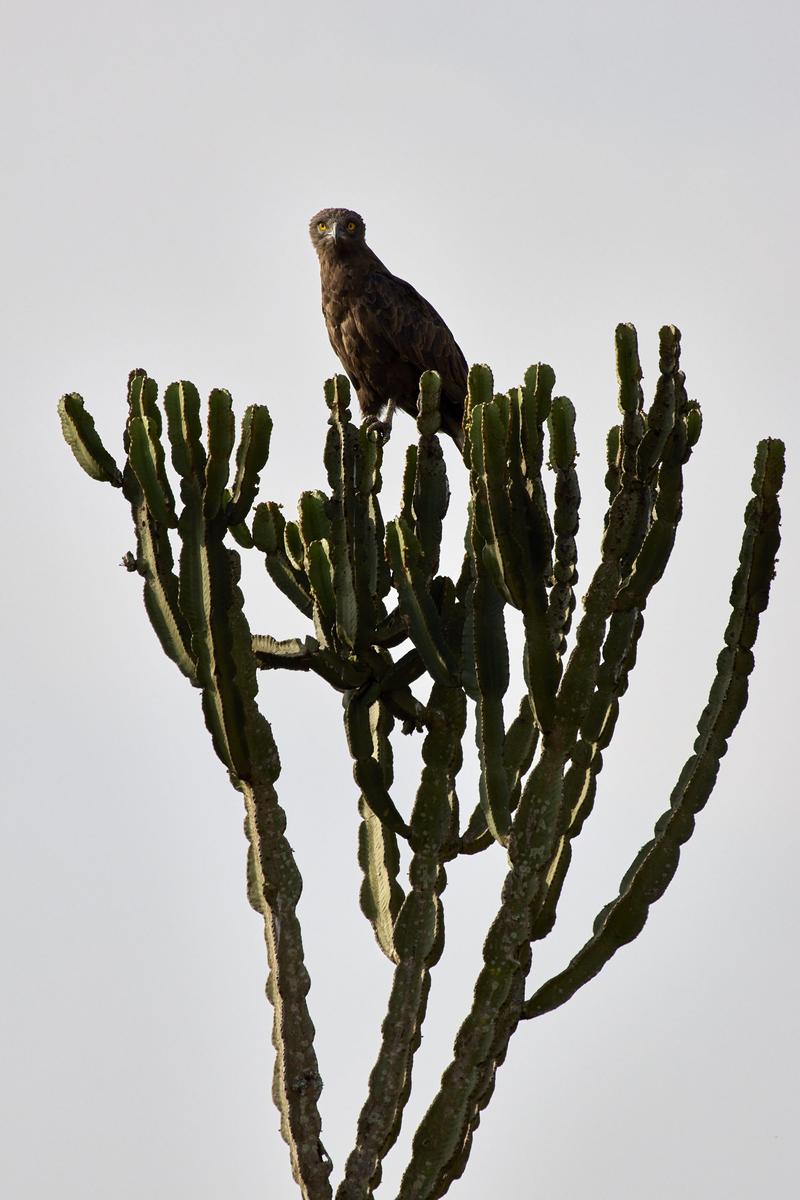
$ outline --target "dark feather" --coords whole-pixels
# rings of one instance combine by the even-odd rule
[[[356,391],[363,415],[377,418],[390,401],[416,418],[420,375],[427,369],[436,369],[442,378],[441,407],[443,429],[463,446],[462,422],[467,385],[467,363],[450,330],[434,308],[410,284],[392,274],[365,243],[363,221],[358,214],[346,209],[325,209],[312,218],[309,231],[319,259],[322,289],[322,308],[331,344]]]

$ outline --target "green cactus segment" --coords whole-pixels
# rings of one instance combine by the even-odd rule
[[[473,546],[476,572],[488,574],[507,601],[522,611],[526,638],[526,676],[537,726],[547,731],[552,727],[555,693],[561,670],[549,621],[546,581],[551,575],[550,555],[553,539],[541,482],[542,448],[542,423],[549,412],[553,373],[543,366],[526,373],[526,386],[512,395],[478,405],[471,411],[469,457],[474,508]]]
[[[124,437],[129,459],[122,477],[123,491],[130,504],[137,540],[135,570],[144,578],[144,602],[149,618],[164,651],[194,686],[198,684],[195,658],[191,645],[191,631],[179,604],[179,588],[168,527],[175,524],[174,503],[164,464],[164,455],[160,439],[161,416],[157,406],[157,386],[142,369],[131,373],[128,385],[128,402],[129,414]]]
[[[358,438],[356,429],[349,422],[342,426],[334,424],[328,439],[335,439],[338,445],[337,472],[331,481],[332,485],[330,554],[332,559],[335,601],[334,619],[336,635],[340,644],[350,650],[356,646],[359,638],[359,596],[357,590],[354,547],[355,529],[357,523],[356,510],[359,506],[355,485],[356,461],[358,454]],[[362,594],[362,599],[369,604],[369,597]]]
[[[551,731],[554,723],[555,697],[561,670],[546,619],[547,611],[539,602],[531,605],[523,614],[525,636],[524,671],[537,728],[544,733]]]
[[[104,447],[99,435],[96,431],[94,420],[85,408],[81,397],[78,393],[65,394],[59,401],[58,407],[64,438],[71,449],[78,463],[89,476],[96,480],[109,483],[116,487],[122,487],[122,475],[113,458]]]
[[[261,503],[256,507],[252,523],[252,539],[255,545],[265,556],[265,564],[270,577],[282,593],[307,617],[312,617],[313,601],[309,580],[303,568],[298,569],[290,560],[285,549],[285,534],[286,522],[278,504],[269,501]]]
[[[167,529],[154,518],[143,493],[134,477],[126,475],[125,489],[130,501],[137,541],[136,568],[144,580],[144,600],[146,611],[163,650],[194,686],[198,684],[195,660],[191,648],[191,633],[185,617],[179,606],[178,580],[174,572],[174,559]]]
[[[577,580],[577,545],[576,540],[579,524],[580,490],[575,465],[577,451],[574,432],[575,412],[573,405],[566,397],[555,397],[547,423],[550,436],[550,466],[556,472],[553,524],[555,536],[553,572],[554,581],[549,593],[549,625],[556,640],[559,656],[566,651],[566,639],[575,605],[574,587]]]
[[[660,374],[654,399],[646,417],[646,429],[637,453],[636,469],[639,479],[645,479],[661,459],[665,445],[676,420],[678,393],[682,379],[677,377],[680,351],[680,335],[674,326],[664,326],[660,332]]]
[[[503,756],[508,780],[510,812],[514,812],[519,801],[522,780],[529,770],[537,747],[539,732],[535,724],[529,694],[521,699],[517,715],[508,727],[503,748]]]
[[[161,435],[162,429],[161,414],[158,405],[158,389],[156,381],[148,376],[142,368],[130,372],[128,383],[128,399],[129,417],[139,417],[152,420],[157,437]]]
[[[622,323],[617,326],[615,333],[616,359],[618,383],[618,406],[623,415],[642,413],[644,402],[641,384],[642,372],[638,350],[638,338],[634,326],[629,323]]]
[[[637,598],[641,601],[658,576],[657,563],[670,550],[680,512],[680,468],[687,455],[684,421],[675,422],[683,407],[683,379],[678,369],[678,346],[671,327],[662,332],[662,373],[648,418],[653,426],[647,426],[642,410],[641,370],[634,327],[620,324],[617,329],[617,366],[619,382],[619,405],[623,415],[620,444],[618,488],[615,483],[608,489],[613,492],[602,543],[603,561],[595,573],[583,603],[585,610],[559,692],[556,717],[569,744],[576,737],[594,691],[606,624],[614,607],[632,607]],[[657,472],[665,455],[670,459],[664,466],[664,491],[661,528],[654,534],[638,572],[643,586],[637,593],[633,587],[634,565],[652,526],[652,488],[658,480]],[[647,478],[640,478],[637,464],[647,461]],[[618,599],[617,594],[624,579],[628,592]],[[646,432],[654,434],[640,456]]]
[[[285,820],[273,787],[281,767],[269,724],[258,709],[255,659],[239,586],[240,556],[222,545],[228,523],[221,514],[209,520],[204,517],[205,455],[199,436],[199,408],[191,385],[176,385],[167,406],[175,467],[183,474],[182,495],[184,507],[177,526],[182,542],[179,595],[180,606],[190,628],[205,716],[217,752],[245,799],[247,835],[251,845],[249,893],[263,915],[270,970],[267,991],[274,1008],[274,1042],[277,1052],[273,1096],[281,1114],[281,1130],[290,1148],[293,1172],[306,1195],[330,1196],[330,1161],[321,1149],[318,1099],[321,1086],[313,1044],[313,1029],[305,999],[309,987],[296,908],[301,888],[300,877],[284,834]],[[233,500],[225,517],[236,511],[246,516],[266,454],[264,419],[251,410],[242,435]],[[301,1090],[295,1086],[299,1077],[306,1082]]]
[[[309,581],[314,599],[315,625],[323,645],[327,646],[331,645],[332,631],[336,620],[337,610],[333,568],[330,558],[328,542],[321,540],[310,543],[307,552],[307,568]]]
[[[179,475],[184,479],[194,476],[199,486],[203,488],[205,481],[205,451],[201,440],[200,397],[194,385],[187,381],[181,381],[169,385],[164,394],[164,406],[166,411],[173,466]]]
[[[353,500],[352,556],[354,585],[358,612],[358,640],[360,645],[371,639],[377,624],[384,619],[386,611],[383,602],[391,587],[390,574],[384,551],[385,530],[378,497],[382,486],[381,470],[383,451],[382,440],[372,438],[366,426],[358,428],[355,458],[355,488]]]
[[[412,1156],[403,1178],[397,1200],[414,1200],[422,1196],[441,1196],[464,1146],[491,1091],[493,1078],[518,1019],[521,998],[520,985],[531,961],[527,948],[530,906],[547,860],[551,824],[561,804],[564,755],[545,752],[531,773],[515,820],[508,853],[513,866],[504,883],[501,906],[491,926],[483,950],[484,963],[477,980],[471,1009],[456,1038],[452,1061],[443,1074],[439,1090],[413,1138]]]
[[[670,806],[655,825],[655,837],[640,851],[621,883],[618,897],[602,910],[595,922],[593,934],[564,971],[541,986],[525,1004],[524,1015],[528,1019],[560,1006],[604,967],[616,950],[634,939],[644,927],[651,905],[660,898],[677,869],[681,848],[694,831],[695,818],[710,796],[729,739],[747,703],[748,677],[754,666],[752,650],[758,632],[759,618],[767,603],[780,541],[780,511],[778,497],[784,473],[784,445],[774,438],[759,442],[752,485],[754,495],[745,512],[745,527],[738,567],[732,586],[731,601],[732,610],[706,707],[700,719],[693,754],[685,765],[670,799]]]
[[[374,812],[363,794],[358,805],[362,819],[359,831],[358,861],[364,876],[360,892],[361,908],[373,927],[377,941],[386,956],[394,962],[398,961],[393,938],[393,928],[404,899],[404,892],[398,881],[400,861],[396,834]],[[376,702],[369,707],[369,723],[372,746],[372,756],[380,769],[382,785],[388,794],[393,781],[393,759],[390,736],[394,723],[393,718],[382,703]]]
[[[277,640],[268,635],[253,635],[252,647],[258,669],[284,669],[310,671],[318,675],[338,691],[345,692],[361,687],[370,680],[369,673],[357,664],[344,660],[321,647],[319,642],[313,637],[287,639],[282,641]]]
[[[143,370],[131,372],[129,379],[128,402],[129,412],[125,435],[125,441],[130,467],[135,474],[153,517],[161,525],[172,527],[176,526],[175,504],[171,486],[166,472],[164,451],[161,438],[162,422],[157,402],[158,389],[156,382],[148,377]]]
[[[253,652],[257,657],[272,658],[283,660],[303,660],[318,650],[318,644],[314,638],[308,637],[302,638],[276,639],[268,635],[253,635],[251,644]]]
[[[324,396],[331,415],[329,420],[332,427],[342,429],[346,428],[350,422],[350,386],[349,379],[344,375],[339,374],[325,381]],[[335,448],[335,442],[332,442],[329,435],[325,449],[326,463],[332,488],[335,484],[335,479],[338,472],[338,466],[329,460],[329,452]],[[339,450],[333,457],[338,457]]]
[[[280,766],[270,727],[258,709],[255,659],[239,586],[239,555],[222,545],[227,525],[221,514],[210,521],[203,518],[205,456],[197,434],[197,410],[190,388],[179,384],[168,408],[174,462],[184,467],[182,494],[184,505],[178,527],[182,543],[179,599],[191,631],[206,720],[217,752],[246,801],[246,830],[250,844],[250,895],[263,915],[270,970],[267,991],[274,1008],[274,1042],[277,1052],[273,1097],[281,1113],[281,1130],[290,1148],[293,1172],[306,1195],[330,1196],[330,1161],[321,1149],[318,1099],[321,1086],[313,1044],[313,1028],[305,1001],[309,985],[296,910],[301,888],[300,877],[284,835],[285,818],[273,790]],[[266,449],[248,449],[261,421],[253,414],[243,437],[232,506],[244,511]],[[299,1077],[306,1082],[301,1090],[295,1086]]]
[[[528,490],[538,509],[539,530],[538,539],[541,544],[538,548],[537,560],[546,561],[552,537],[547,516],[547,508],[541,473],[544,457],[543,429],[549,418],[552,405],[552,394],[555,383],[555,375],[551,367],[541,363],[530,367],[525,373],[523,388],[516,390],[515,396],[520,415],[520,437]]]
[[[360,535],[365,548],[365,567],[359,571],[359,586],[366,586],[370,594],[376,600],[374,624],[378,629],[384,619],[385,609],[384,601],[391,589],[391,572],[385,554],[385,527],[381,511],[379,497],[382,486],[381,470],[383,451],[382,443],[373,439],[363,426],[359,431],[361,450],[358,490],[363,501],[360,530]]]
[[[468,625],[471,631],[476,685],[476,736],[480,765],[479,793],[488,828],[495,839],[505,846],[509,835],[511,823],[509,781],[505,756],[506,736],[503,711],[503,700],[509,684],[509,664],[502,598],[490,580],[480,577],[468,594],[468,603],[473,611]]]
[[[690,401],[688,405],[686,417],[687,421],[687,438],[690,449],[695,446],[699,440],[702,430],[702,415],[699,404],[695,401]]]
[[[629,675],[635,664],[637,647],[644,626],[644,617],[636,610],[614,613],[610,619],[597,678],[597,686],[581,726],[580,736],[572,752],[569,767],[565,774],[561,834],[552,857],[541,907],[534,915],[531,940],[543,939],[551,930],[555,922],[556,908],[572,854],[571,843],[580,833],[593,808],[598,776],[603,764],[602,753],[611,741],[619,713],[620,699],[627,689]]]
[[[307,570],[307,547],[304,542],[299,524],[294,521],[287,521],[283,529],[284,537],[284,546],[289,560],[294,568],[299,571]]]
[[[263,440],[258,452],[250,447],[259,427],[263,435],[265,410],[248,409],[244,424],[233,500],[224,516],[219,509],[221,498],[219,469],[211,462],[214,497],[208,491],[206,452],[201,440],[199,395],[193,385],[186,382],[170,385],[164,397],[174,466],[182,477],[181,496],[184,506],[177,525],[181,543],[178,604],[191,634],[191,650],[203,696],[203,710],[217,753],[236,779],[252,778],[254,752],[248,741],[245,699],[253,711],[248,722],[259,731],[259,740],[272,742],[268,726],[255,707],[255,667],[249,633],[242,613],[238,622],[234,615],[242,601],[238,588],[239,557],[223,545],[229,515],[238,507],[240,521],[246,515],[258,474],[267,453]],[[209,409],[224,416],[226,401],[218,392]],[[237,673],[252,679],[252,696],[248,700]],[[231,628],[238,630],[242,646],[235,656]],[[135,413],[138,401],[134,382],[130,409]],[[206,502],[218,514],[209,519],[206,514]],[[214,434],[217,449],[226,435]]]
[[[267,408],[262,405],[251,405],[245,410],[236,462],[236,471],[232,489],[232,498],[226,514],[227,523],[234,525],[242,521],[250,510],[257,494],[259,485],[259,476],[268,459],[272,427],[272,422]]]
[[[318,1101],[322,1085],[313,1046],[314,1030],[306,1003],[310,980],[304,965],[301,931],[296,910],[303,884],[285,835],[286,820],[273,788],[280,766],[270,727],[256,705],[257,684],[251,634],[245,618],[238,582],[239,555],[222,549],[228,563],[227,596],[217,570],[212,568],[211,617],[215,670],[213,686],[218,694],[205,706],[207,712],[220,713],[229,747],[243,743],[248,774],[234,776],[234,782],[245,798],[245,828],[250,844],[250,893],[263,917],[270,970],[266,992],[274,1008],[273,1043],[277,1052],[272,1096],[281,1114],[281,1132],[290,1149],[293,1173],[305,1196],[329,1197],[331,1163],[321,1144]],[[227,725],[231,719],[238,721],[238,738],[233,737]],[[227,621],[222,619],[222,605],[227,605]],[[212,555],[212,567],[216,567],[216,555]]]
[[[211,519],[217,515],[225,498],[230,469],[230,459],[235,442],[235,424],[230,393],[222,389],[213,389],[209,397],[207,429],[208,439],[208,459],[206,465],[206,480],[204,496],[204,514],[207,519]],[[231,499],[230,492],[227,500]]]
[[[454,836],[456,811],[455,790],[455,778],[463,764],[461,747],[466,721],[466,702],[461,688],[434,683],[427,707],[430,718],[429,729],[422,746],[423,771],[410,821],[411,843],[416,854],[438,854],[439,849]],[[415,885],[413,868],[410,873],[411,883]]]
[[[434,681],[445,685],[455,683],[456,665],[452,652],[445,638],[440,618],[427,586],[421,545],[412,530],[401,517],[389,523],[386,530],[386,541],[389,558],[399,596],[401,609],[408,620],[411,638]]]
[[[465,462],[468,468],[472,468],[472,447],[474,439],[472,426],[473,416],[476,409],[492,400],[494,393],[494,383],[492,371],[486,364],[475,364],[469,368],[468,379],[468,389],[464,407],[463,425],[465,436],[465,446],[464,450]]]
[[[445,862],[461,854],[470,855],[478,853],[495,844],[495,840],[488,828],[485,807],[480,800],[473,810],[462,835],[446,848]]]
[[[255,660],[239,590],[239,556],[224,547],[225,521],[204,511],[206,453],[200,440],[199,399],[191,384],[172,385],[165,397],[173,461],[182,479],[181,493],[184,506],[177,527],[182,543],[180,581],[175,578],[166,519],[171,515],[159,437],[162,423],[155,402],[155,384],[141,372],[134,372],[129,385],[130,414],[126,442],[130,462],[121,481],[133,511],[137,537],[136,569],[145,577],[145,605],[165,651],[203,691],[203,707],[216,749],[245,800],[248,853],[248,894],[264,918],[270,970],[268,993],[275,1009],[274,1042],[277,1052],[274,1095],[281,1112],[281,1129],[290,1147],[294,1175],[306,1197],[330,1197],[330,1162],[321,1144],[317,1102],[321,1085],[313,1045],[313,1029],[305,1001],[309,985],[296,910],[301,888],[300,877],[284,835],[285,819],[273,789],[280,767],[270,727],[257,708]],[[86,431],[88,427],[73,403],[63,407],[99,463]],[[242,470],[245,487],[252,468]]]
[[[331,534],[331,524],[328,514],[328,499],[320,490],[302,492],[298,506],[299,516],[299,528],[302,541],[305,546],[316,540],[322,540],[329,541]]]
[[[306,1004],[310,981],[304,962],[302,936],[296,908],[303,885],[285,834],[286,820],[271,783],[238,783],[245,800],[245,831],[249,840],[248,863],[248,892],[252,905],[263,917],[269,969],[266,993],[274,1011],[272,1040],[276,1051],[272,1095],[281,1116],[281,1132],[290,1150],[292,1173],[304,1197],[326,1200],[332,1196],[329,1178],[332,1166],[320,1139],[321,1127],[318,1105],[322,1085],[313,1044],[315,1030]]]
[[[380,1051],[369,1078],[368,1094],[359,1116],[355,1146],[346,1163],[344,1177],[336,1192],[336,1200],[364,1200],[373,1196],[382,1178],[382,1161],[397,1139],[405,1105],[411,1092],[411,1074],[414,1056],[421,1043],[421,1030],[425,1015],[430,987],[430,972],[412,959],[396,966],[385,1019],[382,1026]]]
[[[417,426],[421,439],[430,439],[438,432],[441,426],[440,406],[441,378],[436,370],[428,370],[423,373],[420,379]]]
[[[349,650],[355,648],[359,640],[359,608],[353,569],[347,537],[338,522],[334,519],[332,538],[333,575],[335,599],[335,624],[337,637],[340,643]]]
[[[461,746],[466,720],[466,705],[461,688],[434,684],[428,705],[434,721],[421,747],[424,765],[410,824],[414,853],[408,874],[411,888],[400,909],[394,926],[393,943],[398,958],[377,1060],[370,1076],[368,1095],[359,1117],[356,1145],[347,1162],[344,1179],[337,1192],[337,1200],[362,1200],[373,1193],[381,1179],[381,1162],[397,1138],[410,1087],[413,1058],[420,1043],[430,984],[430,971],[440,955],[443,943],[443,920],[441,895],[446,879],[441,863],[442,846],[453,836],[456,824],[455,779],[461,765]]]
[[[303,963],[302,941],[295,911],[301,888],[300,877],[284,835],[285,819],[273,789],[280,767],[270,726],[257,707],[256,663],[239,585],[239,555],[223,546],[229,518],[246,516],[266,453],[268,437],[265,410],[251,410],[245,420],[232,499],[223,516],[225,448],[230,441],[224,393],[210,401],[209,462],[200,438],[199,398],[191,383],[172,384],[165,396],[173,462],[182,479],[183,510],[177,524],[182,544],[179,583],[165,571],[169,546],[165,531],[155,522],[144,499],[134,508],[146,581],[148,609],[164,645],[165,635],[158,628],[172,618],[185,630],[177,639],[179,647],[191,637],[191,658],[203,696],[203,711],[217,752],[245,800],[248,842],[248,894],[264,917],[270,972],[267,991],[275,1010],[274,1035],[277,1057],[273,1095],[281,1113],[281,1130],[290,1147],[293,1172],[305,1195],[330,1196],[330,1162],[321,1147],[317,1102],[321,1085],[313,1045],[313,1029],[305,1001],[309,983]],[[130,447],[134,456],[139,425],[157,429],[146,383],[133,381]],[[260,533],[268,541],[275,537],[275,521],[262,519]],[[147,573],[151,560],[156,563],[155,582]],[[135,503],[138,490],[130,480],[128,485]],[[156,594],[154,584],[166,580],[166,587]],[[303,1089],[296,1088],[297,1078],[305,1080]]]
[[[236,543],[244,549],[253,549],[255,544],[252,537],[250,530],[246,522],[242,521],[229,527],[229,532]],[[229,498],[228,489],[225,489],[223,496],[223,503]]]
[[[538,363],[529,367],[525,373],[522,391],[526,405],[532,406],[530,410],[535,416],[540,432],[548,418],[552,401],[552,392],[555,385],[555,374],[553,370],[548,364]],[[538,438],[541,442],[541,431]]]
[[[377,818],[393,831],[407,838],[409,832],[408,827],[395,805],[388,791],[385,749],[376,724],[379,715],[375,713],[376,704],[368,702],[360,692],[353,692],[346,697],[344,703],[344,722],[348,745],[353,762],[353,772],[355,780],[361,790],[363,800]]]
[[[607,436],[606,445],[607,470],[605,478],[605,483],[609,496],[609,503],[613,502],[620,488],[621,462],[621,444],[622,428],[618,424],[611,427]]]
[[[407,447],[402,479],[400,516],[410,528],[414,528],[414,512],[413,503],[416,480],[418,447],[414,443]]]
[[[151,419],[135,416],[130,418],[127,427],[129,442],[128,456],[131,467],[136,476],[148,507],[155,521],[166,527],[177,526],[173,494],[165,476],[162,482],[163,462],[163,449]]]
[[[203,691],[203,710],[216,752],[234,776],[247,779],[251,772],[250,755],[245,734],[241,692],[235,681],[236,668],[229,645],[225,645],[228,613],[232,594],[232,572],[238,569],[238,555],[225,549],[221,540],[222,526],[217,537],[209,537],[200,516],[200,496],[198,491],[196,507],[184,497],[185,507],[179,521],[179,532],[183,543],[180,565],[179,602],[191,630],[193,654],[197,663],[198,678]]]
[[[520,553],[515,539],[509,495],[505,485],[507,453],[506,449],[508,428],[504,426],[502,408],[497,402],[482,406],[480,462],[483,468],[486,500],[488,505],[488,522],[484,521],[495,561],[499,564],[507,598],[519,610],[525,605],[525,581]]]
[[[425,573],[430,579],[438,572],[443,520],[449,506],[449,488],[443,454],[439,440],[434,435],[438,427],[440,379],[436,372],[426,372],[421,378],[419,427],[421,436],[414,461],[415,467],[411,505],[413,512],[413,525],[421,546]]]
[[[375,815],[366,802],[362,801],[359,809],[362,819],[359,831],[359,847],[358,858],[364,877],[360,891],[361,909],[373,927],[378,944],[386,957],[393,961],[397,961],[393,938],[394,923],[405,895],[397,881],[400,863],[397,836],[386,824]]]
[[[350,418],[348,381],[341,375],[326,382],[325,395],[331,414],[324,458],[332,493],[328,510],[331,525],[330,555],[333,566],[336,603],[335,637],[346,654],[360,648],[368,640],[376,622],[386,616],[382,600],[389,588],[388,570],[383,560],[383,524],[377,497],[381,484],[382,446],[368,435],[366,428],[356,429]]]
[[[518,1025],[520,1008],[523,1002],[525,981],[530,970],[531,954],[529,947],[520,947],[518,965],[505,1002],[500,1009],[491,1047],[477,1079],[473,1095],[473,1116],[466,1129],[463,1140],[440,1172],[436,1189],[430,1194],[438,1197],[444,1195],[452,1183],[463,1174],[471,1151],[474,1134],[479,1124],[481,1113],[489,1103],[494,1091],[497,1070],[505,1058],[510,1040]]]
[[[673,547],[678,524],[682,514],[683,468],[689,459],[700,432],[700,409],[696,402],[688,402],[683,373],[678,370],[679,352],[679,335],[673,326],[661,330],[661,364],[667,370],[672,370],[672,377],[662,374],[657,385],[656,397],[648,415],[648,428],[638,456],[639,463],[658,454],[645,479],[648,496],[654,496],[645,533],[632,548],[636,556],[628,554],[623,561],[630,562],[630,569],[622,585],[617,601],[617,608],[644,608],[649,592],[662,576]],[[657,430],[657,445],[648,443],[649,435]]]
[[[562,471],[574,466],[577,451],[574,432],[575,420],[575,410],[569,398],[561,396],[553,399],[547,422],[550,439],[550,465],[552,469]]]
[[[618,485],[623,484],[629,485],[636,477],[636,463],[638,450],[645,432],[644,403],[641,384],[642,372],[638,350],[638,340],[635,328],[630,324],[619,324],[615,333],[618,388],[618,406],[622,414],[616,468]]]
[[[617,608],[644,608],[649,594],[664,572],[674,545],[678,524],[682,515],[683,467],[691,452],[688,442],[686,417],[681,413],[675,422],[662,450],[663,459],[657,470],[655,492],[650,524],[618,594]]]
[[[683,377],[677,371],[677,344],[670,327],[662,332],[662,368],[674,371],[675,412],[668,415],[671,427],[660,448],[661,462],[648,473],[656,479],[651,521],[642,541],[637,532],[622,560],[631,560],[634,545],[639,544],[630,572],[619,587],[604,644],[594,692],[581,720],[580,734],[565,779],[564,823],[549,872],[547,891],[541,910],[534,917],[533,938],[545,937],[554,924],[556,907],[571,856],[571,842],[579,835],[593,807],[597,778],[602,766],[602,752],[611,740],[618,716],[620,699],[627,688],[629,674],[635,664],[637,646],[643,627],[642,613],[650,592],[662,574],[671,551],[682,512],[683,468],[692,451],[688,435],[688,413],[693,410],[686,399]]]

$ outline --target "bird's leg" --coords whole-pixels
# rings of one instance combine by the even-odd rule
[[[370,434],[374,432],[382,441],[387,442],[390,436],[393,418],[396,408],[396,400],[390,399],[387,405],[386,412],[383,418],[373,418],[368,422],[367,429]]]

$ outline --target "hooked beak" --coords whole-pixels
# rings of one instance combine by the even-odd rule
[[[338,223],[334,221],[329,236],[333,239],[334,244],[338,244],[340,237]]]

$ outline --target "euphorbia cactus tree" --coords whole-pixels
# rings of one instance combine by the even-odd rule
[[[621,324],[616,333],[620,420],[608,436],[608,492],[601,560],[588,586],[570,649],[577,576],[579,503],[573,405],[554,393],[554,373],[544,364],[529,369],[522,386],[497,395],[487,366],[472,367],[464,421],[469,497],[463,565],[457,580],[439,572],[440,545],[450,492],[439,440],[438,375],[421,376],[417,444],[408,448],[399,515],[385,526],[380,507],[382,445],[372,432],[351,422],[348,382],[340,375],[324,386],[330,417],[324,457],[330,491],[304,491],[294,520],[268,500],[253,507],[268,456],[271,420],[263,405],[246,409],[236,453],[231,396],[219,388],[210,393],[204,441],[199,395],[190,383],[171,384],[163,400],[172,465],[180,483],[180,503],[170,483],[156,383],[140,370],[130,375],[123,470],[105,449],[78,394],[65,395],[59,405],[65,436],[86,473],[121,490],[132,510],[137,546],[124,563],[144,580],[144,604],[164,651],[198,690],[213,746],[244,799],[250,903],[264,918],[276,1056],[273,1092],[299,1192],[310,1200],[332,1197],[331,1161],[322,1145],[318,1099],[322,1087],[306,998],[310,986],[296,909],[302,885],[275,788],[280,764],[268,721],[257,706],[258,670],[313,670],[340,693],[360,817],[361,907],[394,971],[387,1014],[351,1153],[336,1192],[337,1200],[367,1200],[380,1185],[382,1161],[399,1133],[434,969],[443,951],[445,865],[485,850],[506,855],[509,870],[484,944],[483,965],[441,1085],[417,1131],[397,1200],[433,1200],[463,1173],[474,1132],[517,1024],[561,1005],[639,931],[676,870],[680,851],[712,789],[723,753],[745,704],[760,613],[766,607],[778,547],[783,444],[772,438],[759,443],[727,630],[696,742],[651,839],[625,873],[618,896],[599,913],[591,935],[564,970],[525,997],[533,943],[550,933],[575,839],[593,808],[597,778],[635,662],[648,596],[667,566],[682,512],[682,475],[702,430],[699,405],[687,398],[677,328],[661,329],[659,376],[652,404],[644,407],[635,329]],[[232,544],[263,555],[270,578],[311,626],[289,641],[250,632],[239,587],[240,553]],[[392,740],[398,732],[421,735],[421,775],[415,797],[399,796],[393,784]],[[469,704],[475,707],[480,790],[464,820],[456,787]],[[510,710],[506,609],[521,613],[525,691]],[[400,839],[410,847],[408,881],[400,879]]]

